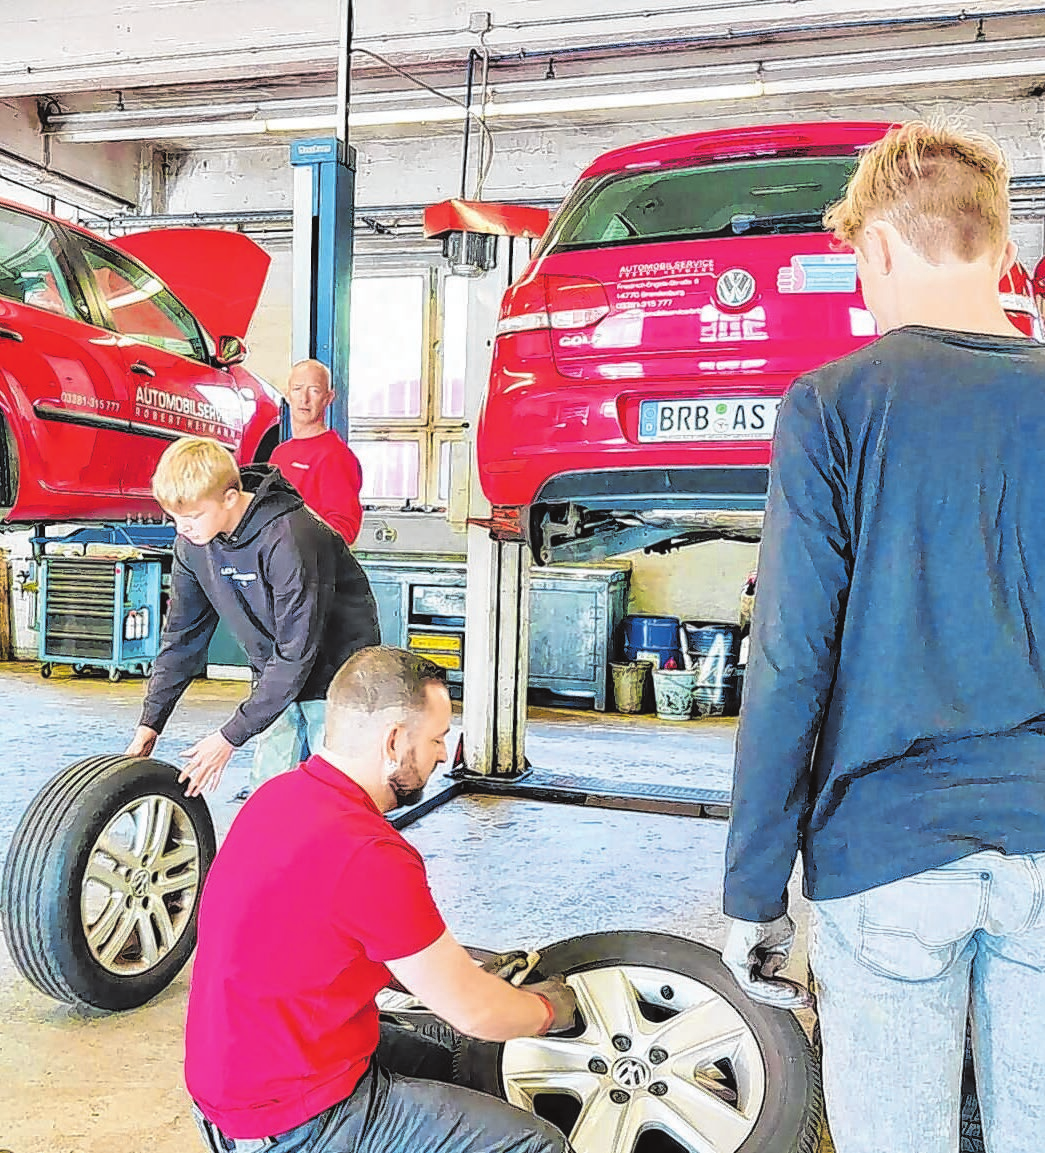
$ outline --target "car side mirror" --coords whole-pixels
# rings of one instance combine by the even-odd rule
[[[243,362],[248,354],[247,346],[239,337],[225,335],[219,338],[215,358],[216,363],[222,367],[230,367]]]

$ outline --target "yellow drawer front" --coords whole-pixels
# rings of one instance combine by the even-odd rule
[[[460,670],[462,667],[462,661],[460,655],[447,653],[443,653],[432,651],[426,651],[424,654],[425,658],[435,664],[449,670]]]
[[[408,647],[412,650],[428,652],[460,653],[462,649],[462,638],[458,635],[410,633],[408,637]]]

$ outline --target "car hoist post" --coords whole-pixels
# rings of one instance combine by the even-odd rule
[[[330,425],[343,437],[348,437],[349,355],[355,164],[355,151],[337,137],[296,140],[291,145],[290,159],[294,170],[292,305],[292,359],[294,363],[309,358],[319,360],[329,368],[336,396],[329,412]],[[289,411],[283,406],[281,432],[283,440],[289,436]]]

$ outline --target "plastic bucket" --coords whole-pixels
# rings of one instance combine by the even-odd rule
[[[677,649],[679,645],[679,619],[675,617],[636,614],[625,617],[623,623],[624,647],[635,649]]]
[[[661,667],[673,660],[676,666],[682,665],[679,643],[679,618],[636,614],[624,618],[622,629],[623,645],[623,660],[631,662],[650,659],[656,667]]]
[[[640,661],[633,663],[610,663],[614,694],[617,710],[622,713],[640,713],[642,709],[646,683],[653,666],[650,661]]]
[[[662,719],[673,720],[687,720],[692,717],[694,705],[694,697],[697,685],[697,673],[693,670],[661,670],[652,671],[656,710],[657,716]]]

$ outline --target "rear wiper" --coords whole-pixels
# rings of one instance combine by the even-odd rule
[[[822,216],[820,212],[808,211],[803,212],[761,215],[737,213],[731,218],[730,227],[735,235],[741,235],[755,229],[782,227],[782,226],[812,224],[818,227],[822,227]]]

